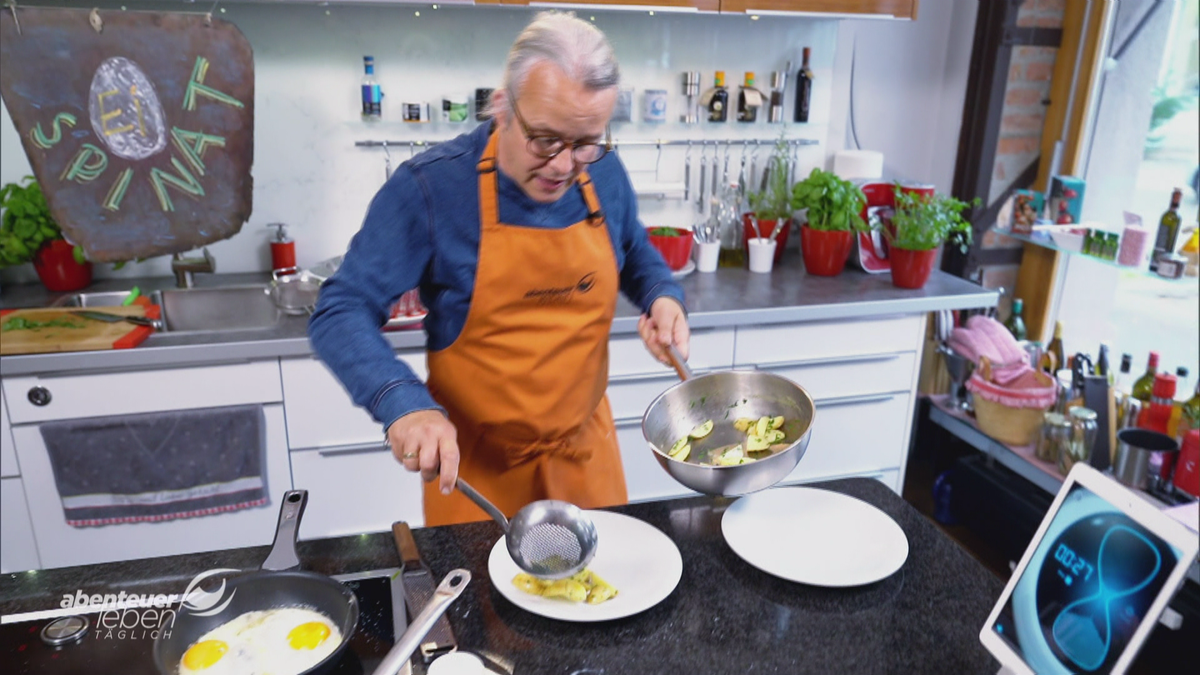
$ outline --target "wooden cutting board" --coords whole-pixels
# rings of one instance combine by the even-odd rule
[[[152,328],[125,322],[108,322],[85,318],[75,313],[84,309],[114,314],[160,318],[160,308],[156,305],[136,305],[125,307],[57,308],[0,310],[0,355],[9,355],[132,348],[140,344],[154,332]],[[69,324],[16,329],[8,328],[14,318],[31,322]]]

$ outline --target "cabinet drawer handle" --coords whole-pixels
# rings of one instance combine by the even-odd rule
[[[40,386],[35,386],[28,391],[27,396],[28,400],[34,405],[40,407],[48,405],[52,399],[50,391],[44,387]]]
[[[629,417],[619,418],[614,420],[614,426],[617,428],[622,428],[634,426],[640,426],[643,420],[643,417],[634,417]]]
[[[815,399],[815,404],[819,407],[828,407],[871,403],[888,401],[894,399],[899,393],[893,393],[874,395],[864,395],[856,396],[834,397]]]
[[[831,364],[844,364],[889,361],[898,359],[902,353],[884,353],[882,354],[874,354],[851,356],[839,356],[779,362],[756,364],[752,367],[759,370],[776,369]]]
[[[317,454],[324,457],[328,457],[355,454],[361,454],[379,452],[391,452],[390,446],[385,442],[370,442],[358,444],[334,447],[332,448],[321,448],[317,450]]]

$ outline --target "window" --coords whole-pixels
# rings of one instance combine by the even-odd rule
[[[1111,27],[1107,60],[1090,126],[1084,176],[1087,182],[1082,218],[1119,230],[1125,210],[1137,213],[1154,232],[1175,188],[1182,188],[1182,230],[1178,244],[1182,246],[1189,228],[1197,227],[1197,174],[1200,169],[1200,72],[1197,53],[1200,40],[1200,0],[1185,0],[1177,3],[1121,3]],[[1189,388],[1194,387],[1200,372],[1200,282],[1194,276],[1178,281],[1165,281],[1072,255],[1066,256],[1057,316],[1065,325],[1064,341],[1068,352],[1082,351],[1095,357],[1100,341],[1111,343],[1115,368],[1122,353],[1132,353],[1134,372],[1143,371],[1149,350],[1161,352],[1160,370],[1174,372],[1179,365],[1190,369]]]

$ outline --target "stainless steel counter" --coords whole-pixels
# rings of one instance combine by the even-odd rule
[[[936,270],[924,289],[913,291],[893,287],[889,275],[870,275],[849,269],[832,279],[807,275],[796,256],[769,274],[753,274],[741,269],[722,269],[710,274],[692,273],[681,280],[687,300],[692,329],[846,319],[995,306],[997,293]],[[10,356],[0,358],[0,374],[7,376],[50,373],[178,366],[309,355],[313,353],[306,334],[307,318],[285,316],[271,329],[217,332],[157,333],[135,349]],[[6,285],[0,298],[0,308],[47,306],[63,294],[49,293],[40,283],[16,286]],[[136,285],[145,293],[172,286],[174,279],[167,277],[101,280],[92,284],[87,291],[127,290]],[[270,282],[267,274],[197,275],[196,286],[204,287]],[[622,296],[611,332],[616,335],[635,333],[639,310]],[[385,332],[385,336],[394,349],[417,349],[425,346],[425,333],[419,329]]]

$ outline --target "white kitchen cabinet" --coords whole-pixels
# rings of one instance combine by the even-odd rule
[[[908,436],[903,434],[908,425],[911,396],[906,392],[901,394],[888,394],[818,400],[816,419],[805,455],[792,473],[785,479],[785,483],[806,482],[858,475],[869,475],[902,470],[908,447]],[[899,492],[899,485],[889,485],[894,490]]]
[[[776,325],[742,327],[738,329],[734,360],[735,367],[757,364],[786,364],[792,362],[809,362],[820,359],[850,361],[867,356],[919,350],[924,323],[924,315],[910,315],[852,320],[835,320]]]
[[[65,375],[5,377],[2,384],[12,421],[13,445],[21,471],[18,481],[23,490],[41,567],[56,567],[266,544],[274,537],[280,498],[292,485],[278,363],[277,359],[196,367]],[[270,501],[266,506],[206,516],[151,523],[138,523],[79,528],[67,524],[51,465],[39,427],[42,422],[238,405],[262,404],[265,432],[264,476]],[[5,531],[19,521],[17,512],[10,512],[6,501],[2,526]]]
[[[294,488],[309,490],[309,501],[301,524],[300,538],[309,539],[390,530],[393,522],[403,520],[415,528],[423,525],[422,489],[420,475],[405,470],[381,440],[372,447],[357,449],[328,449],[293,451],[291,455]]]
[[[49,568],[270,544],[273,539],[282,495],[292,487],[282,404],[263,405],[266,434],[264,472],[270,501],[265,506],[212,515],[174,520],[78,528],[67,524],[46,447],[36,424],[16,425],[13,430],[31,519],[42,566]],[[10,524],[5,512],[4,528]]]
[[[14,477],[20,475],[10,428],[8,409],[2,387],[0,387],[0,478]]]
[[[45,421],[272,402],[282,401],[278,361],[273,359],[264,361],[153,370],[105,372],[80,375],[35,375],[4,378],[3,385],[10,407],[11,421],[14,426]]]
[[[0,528],[0,572],[6,573],[37,569],[41,566],[27,506],[25,493],[21,479],[16,477],[0,479],[0,511],[3,515],[3,524]]]
[[[654,359],[646,350],[639,336],[615,336],[610,342],[609,382],[607,393],[612,408],[626,480],[629,500],[633,502],[653,500],[695,494],[670,477],[657,463],[641,431],[641,421],[646,410],[654,399],[679,381],[675,371]],[[736,331],[732,328],[696,330],[690,341],[689,365],[695,373],[732,367]]]
[[[383,442],[383,428],[364,409],[355,405],[341,383],[323,363],[314,357],[280,359],[280,369],[287,422],[289,446],[292,450],[309,449],[324,449]],[[403,359],[423,382],[427,376],[424,350],[408,350],[397,354],[397,358]]]

